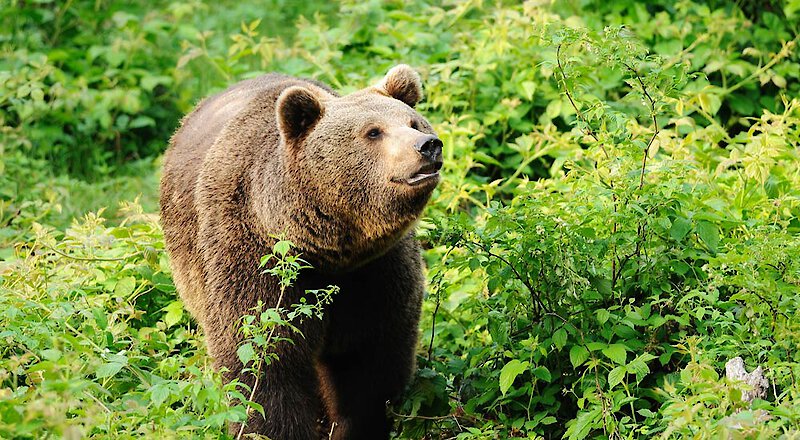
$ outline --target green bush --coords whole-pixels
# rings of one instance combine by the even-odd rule
[[[2,40],[2,60],[0,66],[0,120],[7,128],[7,136],[13,136],[13,142],[33,157],[45,158],[55,171],[66,171],[84,177],[91,177],[96,173],[109,174],[103,166],[160,153],[180,116],[176,101],[175,82],[171,71],[179,48],[174,36],[174,27],[164,14],[144,14],[151,2],[122,3],[102,1],[57,2],[44,1],[6,5],[0,12],[0,25],[11,34]]]
[[[241,396],[233,384],[225,385],[211,369],[196,330],[189,325],[181,304],[176,301],[157,216],[143,213],[137,205],[125,206],[126,219],[121,226],[105,227],[103,218],[91,213],[62,232],[33,222],[34,238],[16,247],[17,258],[4,263],[0,272],[0,384],[0,436],[4,438],[41,438],[46,435],[74,438],[96,437],[111,438],[138,436],[165,438],[179,435],[201,437],[213,431],[217,438],[226,421],[244,420],[244,406],[227,406],[231,398]]]

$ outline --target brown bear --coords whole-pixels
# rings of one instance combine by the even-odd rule
[[[276,349],[279,360],[269,365],[260,378],[253,399],[264,407],[266,418],[254,411],[244,429],[278,440],[318,438],[319,420],[328,420],[335,439],[381,439],[390,436],[385,403],[400,394],[413,372],[424,280],[420,249],[414,238],[414,226],[438,181],[442,160],[442,145],[428,121],[413,109],[423,95],[419,75],[405,64],[392,68],[379,84],[342,97],[321,82],[271,74],[244,81],[200,103],[184,120],[165,156],[160,199],[163,229],[179,295],[202,327],[216,369],[226,369],[226,377],[254,385],[254,373],[244,373],[236,351],[241,342],[240,320],[260,302],[273,308],[279,295],[278,280],[258,269],[260,257],[270,252],[278,234],[296,244],[296,250],[314,268],[302,271],[294,286],[285,292],[282,304],[298,304],[306,291],[336,285],[341,289],[325,310],[323,319],[306,319],[298,324],[303,336],[280,331],[294,343],[280,342]]]

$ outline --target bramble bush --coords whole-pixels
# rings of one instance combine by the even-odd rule
[[[440,3],[376,1],[329,4],[312,16],[312,6],[257,8],[248,3],[157,2],[151,9],[138,1],[125,8],[112,2],[27,3],[17,18],[6,7],[0,20],[16,33],[2,40],[0,107],[3,129],[0,297],[0,437],[225,437],[224,422],[243,420],[249,403],[237,385],[223,385],[211,369],[196,327],[175,296],[154,211],[157,158],[178,118],[201,97],[269,69],[319,79],[346,93],[376,80],[389,67],[402,61],[418,67],[425,79],[426,101],[419,105],[445,142],[444,177],[418,230],[426,250],[429,286],[423,314],[418,373],[402,401],[391,405],[397,438],[793,438],[800,435],[800,105],[797,2],[631,1],[498,2],[448,1]],[[725,362],[740,355],[750,369],[761,364],[771,384],[768,396],[749,405],[742,401],[742,387],[723,378]],[[263,329],[286,321],[259,311],[249,319],[253,337],[249,361],[270,344]],[[105,205],[116,210],[108,221],[92,213],[68,225],[71,216]],[[121,65],[108,60],[124,42],[130,54]],[[145,211],[133,204],[115,205],[144,192]],[[63,169],[98,181],[89,184],[60,174]],[[153,125],[131,126],[137,117],[151,117]],[[120,105],[122,97],[139,100],[136,109]],[[138,157],[146,159],[119,167],[113,163]],[[273,25],[292,20],[293,31]]]

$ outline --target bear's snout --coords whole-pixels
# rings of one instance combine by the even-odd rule
[[[390,180],[397,183],[403,183],[412,186],[419,186],[425,184],[425,187],[430,189],[438,183],[439,175],[439,171],[442,167],[443,163],[442,151],[443,143],[436,135],[426,134],[415,138],[413,142],[412,146],[419,155],[413,159],[407,161],[406,170],[411,167],[409,175],[398,177],[394,177]]]
[[[441,168],[442,160],[442,151],[443,143],[439,138],[433,135],[426,135],[417,139],[414,145],[414,149],[427,161],[435,165],[438,165],[437,170]]]

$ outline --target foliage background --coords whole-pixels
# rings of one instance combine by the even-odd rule
[[[244,417],[241,390],[223,384],[211,370],[200,335],[175,295],[156,214],[159,159],[180,117],[201,98],[241,79],[271,71],[316,78],[345,93],[375,82],[393,65],[405,61],[421,70],[427,99],[420,107],[445,141],[445,177],[419,227],[430,271],[416,378],[403,400],[391,406],[397,438],[797,438],[800,434],[800,211],[798,1],[616,1],[583,0],[508,2],[463,1],[265,2],[14,0],[0,4],[0,152],[0,438],[225,437],[224,423]],[[743,387],[724,380],[724,362],[740,355],[750,369],[761,364],[773,387],[750,407],[740,399]]]

